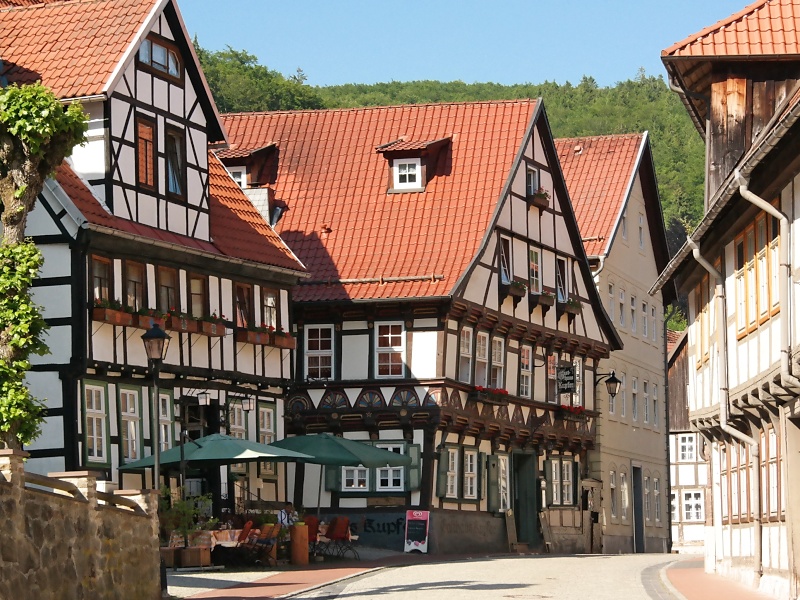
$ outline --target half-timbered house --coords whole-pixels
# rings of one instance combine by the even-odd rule
[[[602,502],[598,505],[601,549],[603,553],[668,552],[669,528],[667,524],[667,456],[665,388],[665,344],[663,332],[663,305],[674,298],[674,287],[666,286],[663,297],[649,297],[647,292],[655,277],[666,265],[669,258],[649,138],[646,133],[557,139],[556,147],[596,285],[609,315],[622,339],[625,348],[600,365],[604,374],[614,373],[621,382],[618,394],[611,398],[603,385],[598,388],[602,397],[596,444],[589,454],[591,477],[602,484]]]
[[[586,452],[595,445],[597,413],[593,382],[598,362],[621,344],[594,286],[541,101],[528,100],[336,110],[223,115],[232,146],[219,154],[232,172],[237,172],[250,197],[310,271],[310,278],[292,291],[298,346],[294,385],[287,399],[286,432],[297,435],[329,431],[412,455],[409,469],[327,469],[321,503],[325,512],[349,512],[362,541],[402,547],[402,524],[406,508],[429,510],[432,552],[507,548],[510,541],[567,550],[590,548],[586,525],[593,499],[582,493],[582,481],[591,475]],[[317,506],[317,471],[309,465],[293,477],[296,504]]]
[[[797,3],[787,0],[762,0],[663,51],[662,58],[671,80],[704,138],[707,146],[705,216],[652,287],[654,291],[673,279],[689,300],[688,367],[689,422],[710,445],[712,513],[706,516],[705,569],[734,577],[782,598],[796,598],[798,593],[797,535],[800,525],[800,490],[796,479],[800,432],[798,428],[798,338],[800,327],[794,315],[800,307],[797,292],[797,216],[800,205],[798,149],[800,106],[800,46],[795,35],[800,19]]]
[[[142,487],[141,475],[118,475],[117,467],[154,452],[157,438],[163,450],[177,443],[180,422],[194,437],[223,429],[232,435],[267,441],[281,432],[282,406],[277,402],[292,374],[290,356],[293,339],[275,334],[289,325],[289,291],[305,269],[255,209],[208,147],[225,141],[224,130],[177,7],[171,0],[79,0],[22,6],[0,10],[0,48],[5,76],[11,83],[40,80],[65,101],[76,99],[90,116],[88,139],[47,183],[26,230],[44,253],[45,265],[33,291],[50,326],[46,341],[51,352],[35,361],[28,380],[35,395],[46,399],[47,415],[41,436],[28,447],[30,469],[41,472],[84,469],[101,470],[111,485]],[[172,336],[160,375],[157,399],[141,336],[157,323]],[[241,478],[240,495],[277,499],[284,488],[274,467],[263,465]],[[224,470],[208,479],[225,492],[228,479]],[[243,398],[256,400],[253,410],[244,412]],[[210,400],[210,406],[200,408],[199,398]]]

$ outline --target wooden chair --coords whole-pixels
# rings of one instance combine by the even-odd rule
[[[319,521],[318,517],[312,516],[303,517],[308,529],[309,555],[315,555],[318,553]]]
[[[331,523],[325,535],[330,541],[328,545],[331,555],[342,558],[350,551],[356,560],[359,560],[359,556],[354,544],[355,540],[351,537],[349,524],[350,526],[349,517],[339,517],[334,518]]]
[[[246,543],[250,534],[254,521],[250,520],[246,522],[237,539],[236,548]]]
[[[273,566],[277,563],[271,552],[276,545],[281,529],[280,524],[265,524],[262,528],[258,537],[244,543],[237,547],[240,549],[242,561],[251,564],[256,564],[260,562],[265,562]]]

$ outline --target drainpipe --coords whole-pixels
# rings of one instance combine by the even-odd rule
[[[598,266],[597,270],[592,272],[592,276],[595,280],[597,284],[597,279],[601,271],[603,270],[605,261],[605,255],[600,255],[598,258]]]
[[[665,446],[667,460],[666,479],[666,489],[668,494],[671,493],[671,478],[669,465],[670,447],[670,387],[668,369],[668,360],[667,341],[668,323],[677,311],[677,304],[672,304],[668,315],[663,319],[663,338],[664,350],[663,354],[664,382],[665,414],[664,419],[666,435]],[[673,542],[671,529],[672,523],[671,515],[672,511],[667,509],[667,552],[671,554]]]
[[[692,250],[693,258],[715,279],[715,300],[717,304],[716,317],[716,340],[718,352],[717,361],[720,393],[719,404],[719,414],[721,430],[741,442],[750,446],[754,483],[751,489],[751,499],[754,515],[753,545],[756,581],[759,581],[762,574],[762,532],[760,492],[761,488],[760,447],[758,441],[735,428],[728,423],[729,382],[728,377],[728,356],[726,322],[724,281],[721,273],[714,268],[701,254],[699,246],[688,236],[687,244]]]

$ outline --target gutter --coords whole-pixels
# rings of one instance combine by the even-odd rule
[[[715,279],[716,324],[717,364],[720,395],[719,400],[719,417],[721,430],[750,447],[754,481],[750,491],[754,517],[753,539],[754,557],[754,574],[758,582],[763,573],[762,564],[762,510],[760,493],[761,485],[760,445],[758,441],[732,426],[728,422],[729,414],[728,410],[729,396],[728,364],[726,300],[723,276],[701,255],[699,246],[688,236],[686,244],[691,248],[693,258]]]

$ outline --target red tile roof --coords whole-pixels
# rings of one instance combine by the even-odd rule
[[[260,148],[240,148],[233,144],[232,144],[227,148],[215,151],[217,155],[220,159],[237,158],[242,158],[247,157],[261,150],[272,147],[276,144],[273,143],[269,143]]]
[[[667,354],[670,354],[680,341],[685,334],[685,331],[675,331],[667,328]]]
[[[434,145],[437,145],[443,143],[450,138],[443,138],[438,140],[423,141],[407,140],[404,139],[396,140],[379,146],[375,149],[380,152],[395,152],[409,150],[422,150]]]
[[[274,140],[280,151],[275,198],[289,206],[276,229],[309,269],[312,281],[331,281],[327,284],[302,285],[295,289],[294,298],[303,301],[426,297],[449,295],[480,247],[518,151],[534,115],[537,102],[530,100],[419,105],[339,110],[231,114],[222,116],[232,142],[239,148],[258,148]],[[445,162],[439,155],[440,174],[434,176],[422,193],[388,193],[389,161],[375,148],[400,137],[410,141],[436,140],[448,137],[452,139]],[[374,278],[378,283],[341,282]],[[386,277],[404,280],[387,282]]]
[[[110,78],[158,0],[73,0],[68,2],[52,2],[30,5],[26,2],[15,2],[26,6],[0,9],[0,57],[4,63],[0,75],[6,76],[10,82],[25,83],[41,80],[60,98],[72,98],[101,94]]]
[[[253,207],[216,158],[210,154],[209,163],[211,198],[211,230],[213,243],[200,239],[171,232],[118,217],[108,212],[66,162],[57,168],[55,178],[88,223],[212,254],[231,257],[303,272],[303,268],[260,215]]]
[[[773,55],[800,55],[800,0],[758,0],[737,13],[710,26],[662,51],[662,57],[695,57],[732,56],[747,57]]]
[[[613,235],[637,167],[645,134],[625,134],[589,137],[556,139],[555,143],[562,169],[586,251],[588,256],[600,256],[608,253],[608,247]]]

